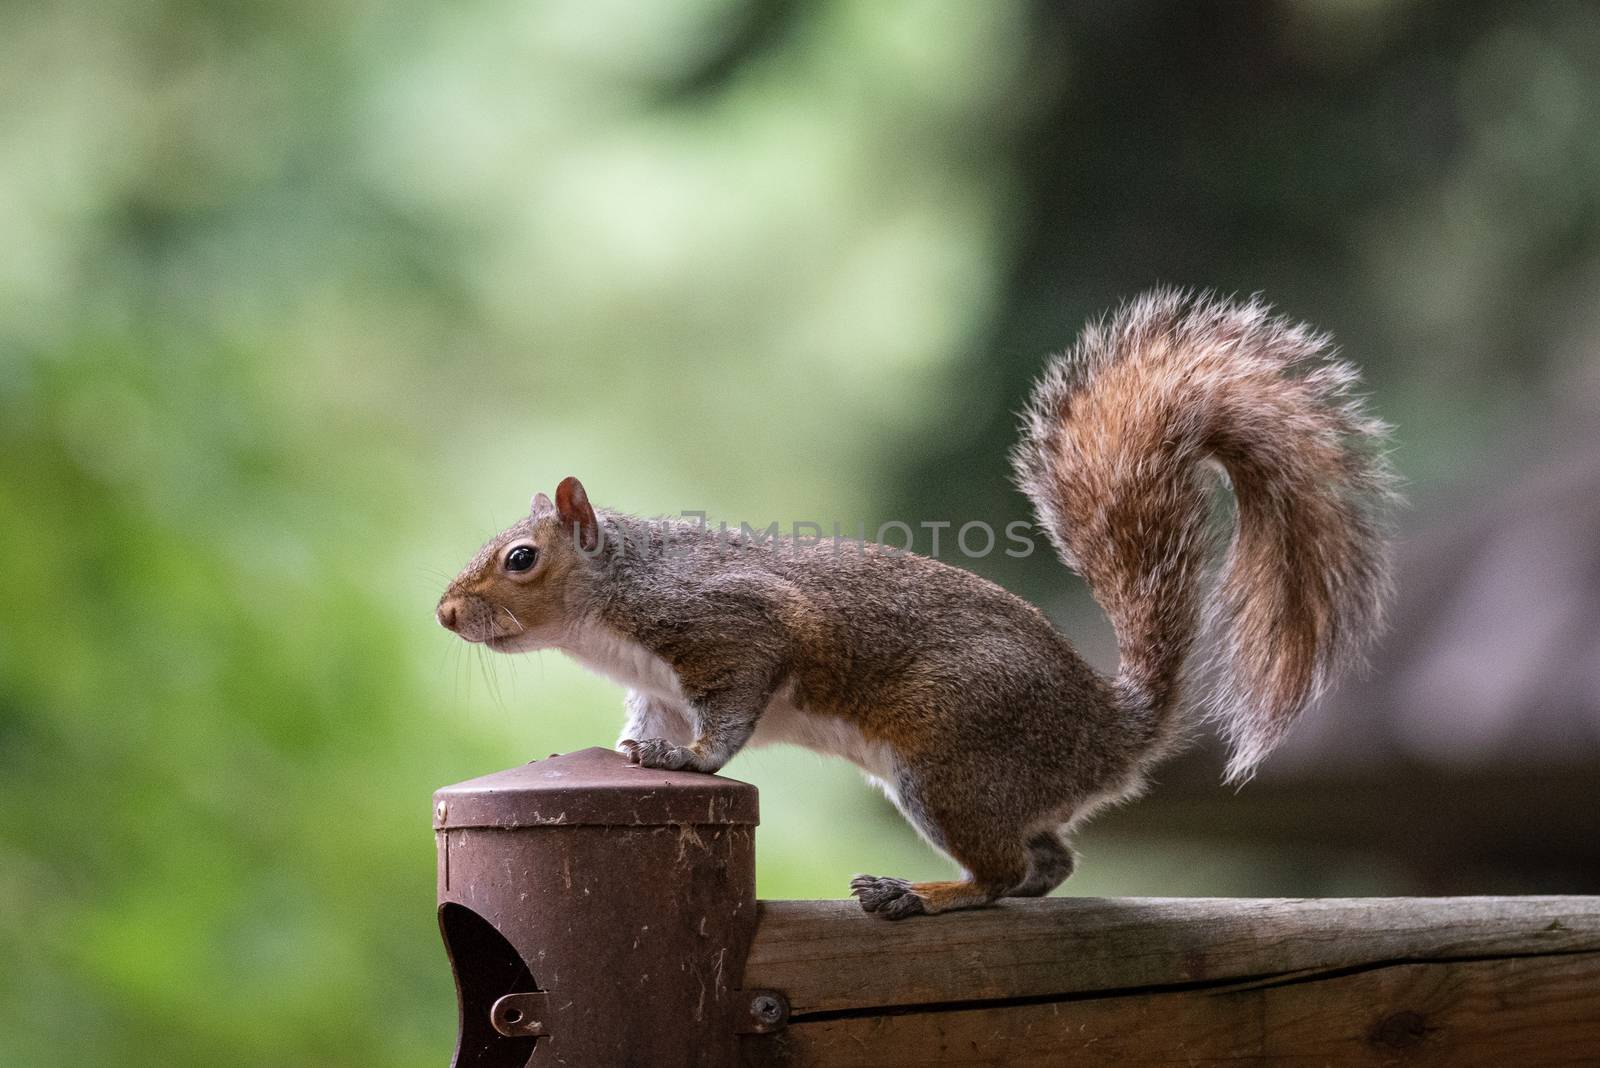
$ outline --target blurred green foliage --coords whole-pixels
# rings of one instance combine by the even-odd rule
[[[1600,23],[1586,5],[1029,5],[1017,3],[415,3],[22,0],[0,7],[0,797],[0,1065],[443,1064],[454,1032],[453,993],[432,917],[431,789],[549,752],[611,741],[619,722],[617,692],[555,657],[489,661],[433,626],[432,603],[453,569],[536,491],[577,472],[599,502],[649,514],[699,508],[735,521],[1009,518],[1021,508],[1004,484],[1010,416],[1042,351],[1066,343],[1083,316],[1157,279],[1259,289],[1344,336],[1403,425],[1422,487],[1457,476],[1571,371],[1570,344],[1591,322],[1600,199]],[[765,896],[837,895],[852,870],[943,870],[851,770],[805,753],[741,755],[731,772],[764,786],[760,889]],[[1298,883],[1281,857],[1228,858],[1191,845],[1094,860],[1073,891],[1276,889]],[[1042,556],[1004,578],[1073,619],[1093,620],[1058,567]]]

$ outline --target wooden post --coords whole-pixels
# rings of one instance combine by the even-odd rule
[[[462,1017],[456,1068],[576,1065],[992,1066],[1249,1064],[1513,1066],[1600,1064],[1600,897],[1276,900],[1068,898],[1006,901],[994,908],[891,923],[862,913],[853,901],[754,901],[752,835],[757,816],[754,788],[718,777],[630,769],[617,754],[595,748],[443,789],[436,796],[441,924],[456,972]]]
[[[455,1068],[520,1068],[524,1065],[731,1065],[737,1063],[738,1034],[782,1022],[769,997],[740,989],[741,969],[755,925],[753,831],[758,818],[755,788],[720,777],[634,768],[610,750],[592,749],[537,762],[442,789],[434,795],[441,926],[457,980],[461,1019]]]

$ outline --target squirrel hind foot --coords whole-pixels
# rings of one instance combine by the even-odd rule
[[[900,878],[859,875],[851,880],[851,893],[858,899],[864,911],[889,920],[900,920],[919,915],[930,915],[953,910],[983,907],[991,904],[1005,892],[975,881],[956,881],[913,883]]]
[[[888,920],[898,920],[926,913],[925,902],[907,879],[866,875],[857,875],[851,881],[851,894],[857,898],[864,912],[876,914]]]

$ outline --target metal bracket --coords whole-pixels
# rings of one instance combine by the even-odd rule
[[[544,1023],[548,1007],[548,991],[506,994],[494,1002],[490,1010],[490,1021],[495,1031],[504,1036],[515,1038],[547,1035]]]
[[[490,1022],[495,1031],[504,1037],[517,1038],[544,1036],[549,1034],[544,1022],[548,1012],[548,991],[506,994],[495,1001],[490,1010]],[[781,1030],[786,1026],[789,1014],[789,1003],[781,991],[758,989],[735,992],[731,1005],[732,1028],[736,1034],[768,1034]]]

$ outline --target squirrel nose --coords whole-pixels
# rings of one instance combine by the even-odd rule
[[[444,628],[455,631],[457,627],[457,607],[454,601],[440,603],[436,613],[438,621]]]

